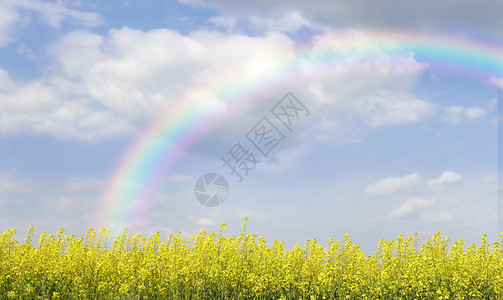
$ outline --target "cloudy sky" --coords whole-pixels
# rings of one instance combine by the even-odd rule
[[[182,232],[193,235],[203,227],[214,231],[223,220],[229,224],[228,234],[238,234],[244,217],[250,217],[249,233],[285,241],[289,247],[313,237],[323,244],[330,236],[340,240],[346,232],[370,254],[380,238],[394,239],[400,234],[420,233],[426,239],[438,230],[456,240],[463,236],[468,242],[478,242],[484,233],[497,242],[498,130],[498,87],[503,88],[503,71],[497,62],[503,60],[503,2],[498,0],[424,1],[241,1],[219,0],[142,1],[86,1],[4,0],[0,2],[0,229],[17,228],[20,240],[31,225],[40,231],[56,232],[61,226],[70,234],[82,235],[88,228],[128,226],[141,234]],[[227,180],[230,192],[222,204],[216,207],[201,206],[193,191],[199,176],[212,172],[220,174]],[[242,180],[223,163],[238,143],[252,155],[245,158],[252,167]],[[117,171],[137,144],[157,143],[159,151],[148,160],[137,157],[128,177]],[[272,136],[261,135],[268,148],[265,156],[250,142],[265,127],[275,129]],[[296,111],[290,109],[291,120],[278,113],[285,102],[278,104],[289,91]],[[150,134],[149,128],[163,120],[167,134]],[[190,140],[176,151],[169,147],[181,145],[181,140]],[[172,162],[169,168],[157,167],[167,160]],[[292,121],[289,127],[279,121]]]

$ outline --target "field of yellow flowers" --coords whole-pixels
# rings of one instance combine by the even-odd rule
[[[450,246],[450,240],[439,233],[421,243],[418,235],[406,237],[400,235],[396,241],[379,241],[378,250],[369,257],[346,235],[343,241],[328,240],[326,246],[321,245],[314,239],[306,241],[302,248],[298,243],[291,251],[286,251],[284,243],[276,240],[268,247],[265,238],[246,233],[246,218],[240,236],[225,236],[226,223],[222,223],[218,232],[201,230],[197,235],[184,238],[182,234],[172,235],[162,242],[159,232],[148,238],[138,234],[131,237],[126,229],[109,244],[109,232],[102,228],[98,233],[89,228],[84,237],[67,236],[61,228],[56,235],[42,233],[37,241],[33,241],[34,227],[29,228],[25,241],[21,244],[15,240],[15,230],[8,230],[0,234],[0,299],[258,299],[503,299],[503,232],[497,242],[490,246],[484,234],[481,245],[466,246],[462,239]]]

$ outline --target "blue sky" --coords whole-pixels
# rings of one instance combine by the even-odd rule
[[[229,224],[229,234],[238,234],[244,217],[250,217],[249,231],[270,239],[278,238],[291,246],[313,237],[323,244],[330,236],[340,240],[346,233],[370,254],[380,238],[390,239],[419,232],[426,239],[438,230],[456,240],[463,236],[468,242],[478,242],[484,232],[494,241],[498,240],[497,89],[503,87],[502,74],[488,74],[483,78],[443,70],[409,52],[378,46],[379,54],[362,61],[360,49],[355,45],[346,59],[325,67],[323,75],[272,88],[239,110],[231,111],[184,153],[158,186],[153,204],[136,231],[149,235],[158,229],[163,235],[179,231],[192,235],[203,227],[214,231],[223,220]],[[356,44],[374,43],[373,32],[394,30],[465,39],[503,49],[501,12],[503,3],[496,0],[443,3],[428,0],[415,3],[364,0],[357,3],[288,1],[267,2],[214,0],[152,1],[61,1],[9,0],[0,2],[0,230],[16,228],[21,237],[32,224],[38,231],[56,232],[62,226],[69,233],[81,235],[90,227],[97,227],[96,214],[102,205],[100,198],[121,158],[155,118],[207,81],[227,72],[251,82],[259,75],[276,73],[274,60],[308,40],[316,47],[325,40],[336,45],[340,39]],[[222,164],[220,158],[290,90],[311,112],[290,131],[285,131],[285,140],[240,183]],[[230,195],[222,205],[211,208],[201,205],[194,196],[194,183],[205,172],[218,172],[229,181]],[[314,61],[307,58],[304,70],[319,72]],[[226,107],[226,100],[215,95],[214,104]]]

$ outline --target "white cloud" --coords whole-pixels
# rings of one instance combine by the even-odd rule
[[[1,69],[0,70],[0,79],[5,82],[0,87],[0,111],[9,112],[9,114],[40,112],[42,113],[53,110],[59,106],[59,100],[56,96],[54,90],[53,90],[40,82],[33,82],[19,86],[14,83],[10,78],[8,73]]]
[[[61,2],[52,3],[48,1],[26,0],[17,0],[14,2],[21,9],[32,11],[37,13],[45,20],[47,24],[53,27],[59,27],[62,21],[66,19],[71,19],[76,21],[85,26],[97,26],[102,24],[103,22],[102,18],[96,13],[83,12],[73,9],[68,8]]]
[[[488,81],[489,81],[489,83],[494,85],[502,89],[503,89],[503,78],[499,77],[491,76],[493,77],[490,77]]]
[[[17,50],[18,53],[25,55],[25,56],[28,60],[32,60],[38,57],[34,54],[33,50],[27,47],[26,44],[21,42],[18,47]]]
[[[214,220],[207,218],[202,218],[198,220],[196,224],[200,226],[212,226],[216,225],[216,222]]]
[[[459,123],[466,120],[471,121],[478,119],[485,115],[487,111],[479,107],[472,107],[468,108],[459,106],[451,106],[444,108],[444,114],[442,119],[450,123],[455,124]]]
[[[4,46],[13,40],[12,32],[15,28],[16,23],[20,22],[21,17],[15,10],[11,1],[2,1],[0,4],[0,47]]]
[[[102,51],[102,47],[105,46],[106,39],[98,34],[90,33],[91,32],[77,30],[63,36],[60,41],[55,44],[49,46],[47,52],[48,56],[54,59],[53,63],[57,64],[56,66],[61,68],[65,75],[69,76],[71,78],[78,77],[80,74],[85,75],[85,71],[89,72],[88,69],[93,67],[102,60],[106,58],[104,53]]]
[[[419,212],[428,207],[432,205],[436,201],[433,199],[427,200],[420,198],[410,198],[405,202],[397,208],[390,213],[390,217],[396,219],[400,219],[407,218],[409,219],[414,216],[419,217]]]
[[[413,174],[406,175],[402,177],[394,177],[386,178],[375,183],[368,185],[365,189],[365,194],[368,196],[381,195],[390,194],[406,188],[413,187],[424,186],[425,183],[421,176],[417,173],[411,173]],[[454,172],[450,171],[444,171],[439,178],[431,179],[427,182],[428,186],[437,186],[448,183],[457,182],[462,180],[463,176]]]
[[[365,192],[367,196],[379,195],[390,194],[405,188],[416,186],[420,185],[422,181],[421,176],[417,173],[411,173],[413,174],[406,175],[402,177],[395,177],[387,178],[377,182],[370,185],[365,188]]]
[[[286,13],[284,13],[280,16],[273,17],[251,16],[250,21],[256,26],[260,28],[264,28],[271,31],[278,31],[288,33],[293,33],[299,30],[302,26],[317,27],[316,25],[311,23],[305,19],[299,11],[293,11]]]
[[[191,100],[194,107],[207,107],[206,114],[229,112],[228,99],[212,93],[220,86],[253,86],[255,92],[267,91],[272,84],[287,89],[295,87],[299,97],[310,100],[309,108],[320,117],[311,122],[311,133],[326,140],[360,141],[359,132],[366,126],[374,127],[421,121],[433,114],[437,106],[415,97],[409,92],[427,66],[415,60],[411,53],[402,51],[395,45],[377,45],[371,34],[355,30],[327,32],[314,37],[312,48],[297,59],[294,71],[283,68],[284,58],[295,58],[295,41],[280,32],[257,37],[202,30],[184,36],[174,30],[160,29],[146,32],[125,27],[112,30],[105,36],[83,31],[72,31],[46,50],[50,61],[56,65],[50,68],[54,73],[50,76],[28,82],[15,82],[6,72],[0,73],[4,80],[0,81],[0,105],[5,116],[0,122],[0,132],[4,134],[24,133],[33,134],[46,134],[63,138],[91,141],[132,134],[145,127],[159,116]],[[330,50],[340,51],[341,56],[329,64],[320,54]],[[245,103],[258,106],[249,114],[261,114],[271,106],[260,110],[258,100]],[[276,85],[277,81],[291,83],[283,87]],[[234,130],[234,126],[225,128],[225,133]],[[475,118],[479,112],[471,111],[470,115]],[[241,116],[237,122],[245,121],[247,116]],[[301,79],[304,85],[294,84]],[[371,44],[373,53],[367,53]]]
[[[459,106],[451,106],[446,108],[444,119],[445,120],[451,123],[459,123],[461,120],[464,112],[464,108]]]
[[[215,16],[217,17],[212,17],[207,21],[210,23],[216,26],[224,28],[229,28],[227,29],[233,28],[236,22],[236,18],[228,16]]]
[[[14,40],[15,33],[32,21],[26,12],[33,12],[48,25],[52,27],[59,27],[64,20],[69,20],[77,22],[84,26],[97,26],[103,23],[102,18],[96,13],[84,12],[66,7],[61,1],[54,2],[38,0],[2,0],[0,3],[0,47],[6,45]]]
[[[499,12],[503,10],[503,3],[498,0],[488,0],[482,5],[471,0],[462,0],[454,2],[449,1],[439,2],[431,0],[413,2],[397,0],[381,1],[378,6],[374,0],[349,1],[327,1],[317,0],[311,1],[297,0],[287,1],[273,0],[265,2],[260,2],[248,0],[239,1],[229,0],[179,0],[183,3],[214,8],[224,14],[234,15],[245,20],[256,15],[268,16],[272,17],[285,12],[294,11],[301,11],[304,18],[325,25],[339,28],[344,27],[375,28],[398,28],[402,30],[419,29],[434,32],[465,32],[466,28],[473,32],[482,32],[483,34],[501,37],[501,17]],[[430,9],[435,5],[435,10]]]
[[[360,104],[360,111],[363,119],[373,127],[419,121],[433,114],[435,105],[422,100],[414,99],[413,97],[396,94],[387,91],[377,95],[363,100]]]
[[[263,74],[274,74],[277,58],[293,49],[293,42],[288,38],[280,34],[271,34],[264,37],[250,37],[242,35],[228,35],[214,31],[198,31],[182,37],[177,31],[163,29],[146,32],[125,28],[118,30],[111,30],[108,38],[85,32],[74,32],[66,36],[62,42],[52,47],[50,53],[58,62],[68,77],[80,77],[90,96],[115,113],[132,123],[141,126],[150,121],[161,112],[178,105],[183,101],[212,98],[214,109],[225,108],[224,100],[203,93],[212,92],[212,85],[232,81],[254,81],[258,83],[267,79]],[[199,105],[208,105],[207,101]]]
[[[343,30],[326,32],[315,37],[312,42],[312,49],[306,52],[299,61],[299,68],[304,77],[303,81],[306,89],[304,98],[318,100],[316,109],[318,128],[312,129],[321,140],[332,140],[337,143],[342,142],[352,142],[361,140],[360,132],[367,127],[374,127],[422,121],[435,113],[436,105],[417,98],[410,92],[423,72],[427,69],[428,65],[417,62],[411,52],[402,51],[398,45],[377,42],[370,33],[357,30]],[[336,58],[332,62],[326,55],[333,52]],[[320,53],[326,54],[320,57]]]
[[[440,185],[442,184],[456,182],[462,180],[462,175],[451,171],[444,171],[439,178],[430,180],[428,183],[430,185]]]
[[[469,108],[466,108],[465,111],[465,115],[468,119],[473,120],[477,119],[485,115],[486,113],[487,112],[483,109],[478,107],[473,107]]]
[[[88,141],[99,140],[112,136],[118,136],[130,134],[135,131],[128,123],[120,119],[111,111],[93,109],[89,97],[72,88],[73,83],[63,78],[51,78],[23,83],[14,82],[4,70],[0,69],[0,134],[47,134],[61,138]]]

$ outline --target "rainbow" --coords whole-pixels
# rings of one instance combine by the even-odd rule
[[[120,160],[110,178],[100,201],[100,208],[97,215],[97,223],[113,231],[125,227],[135,228],[149,212],[153,197],[162,179],[172,170],[180,156],[202,137],[228,113],[241,109],[259,97],[274,89],[286,92],[295,84],[320,75],[315,72],[307,75],[301,69],[301,62],[309,60],[325,66],[331,66],[352,55],[356,49],[359,54],[372,55],[384,47],[388,53],[402,53],[409,52],[420,62],[445,68],[458,75],[485,82],[492,76],[501,77],[503,73],[503,46],[493,43],[453,36],[436,35],[414,32],[378,31],[364,33],[367,38],[357,40],[358,32],[345,31],[329,35],[330,39],[320,41],[313,46],[306,42],[278,57],[275,65],[276,73],[259,76],[252,80],[235,77],[235,69],[208,81],[178,100],[176,107],[170,107],[145,129]],[[219,99],[226,103],[226,107],[217,105],[210,99]]]

